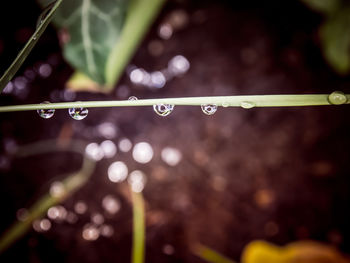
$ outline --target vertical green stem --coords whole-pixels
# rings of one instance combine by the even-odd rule
[[[134,192],[131,190],[132,195],[133,207],[133,234],[132,257],[132,263],[143,263],[144,261],[145,247],[145,221],[144,200],[142,194],[143,193],[138,193]]]

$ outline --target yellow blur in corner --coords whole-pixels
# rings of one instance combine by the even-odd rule
[[[311,241],[301,241],[295,242],[283,247],[276,246],[266,242],[262,241],[253,241],[246,246],[242,254],[241,263],[350,263],[350,259],[345,257],[334,248],[317,242]]]

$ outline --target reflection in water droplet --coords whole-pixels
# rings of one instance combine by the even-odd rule
[[[37,114],[38,112],[39,116],[45,119],[49,119],[50,118],[54,115],[55,111],[55,109],[39,109],[38,111],[37,109]],[[50,104],[50,102],[49,101],[45,101],[40,104]]]
[[[131,96],[127,99],[133,101],[135,101],[139,99],[135,96]]]
[[[153,108],[156,113],[160,116],[167,116],[173,111],[174,107],[174,105],[168,104],[160,104],[156,105],[153,105]]]
[[[245,109],[250,109],[256,106],[254,102],[244,101],[242,102],[241,102],[240,106]]]
[[[125,164],[124,162],[118,161],[111,164],[108,169],[108,176],[109,180],[116,183],[125,180],[128,174],[128,168]]]
[[[203,104],[202,103],[201,108],[204,114],[205,113],[207,115],[213,115],[217,110],[217,105],[213,104]]]
[[[328,97],[329,104],[330,103],[334,105],[339,105],[343,104],[347,102],[347,98],[345,94],[343,92],[339,91],[335,91],[331,93]]]
[[[135,144],[132,154],[133,158],[136,162],[144,164],[150,162],[153,157],[153,149],[151,145],[149,143],[145,142],[142,142]]]
[[[70,116],[74,119],[77,120],[82,120],[87,117],[88,113],[88,109],[86,108],[70,108],[68,111]]]
[[[128,178],[128,183],[130,184],[132,191],[139,193],[140,192],[143,190],[146,182],[146,178],[145,174],[142,171],[136,170],[132,172],[131,172]]]

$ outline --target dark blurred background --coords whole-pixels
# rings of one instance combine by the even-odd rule
[[[99,161],[95,171],[87,184],[64,202],[61,206],[76,220],[50,220],[49,229],[33,229],[0,256],[2,262],[130,262],[132,231],[132,210],[127,183],[114,183],[109,180],[107,171],[111,163],[122,160],[131,171],[137,169],[146,173],[147,182],[143,191],[147,213],[146,262],[204,262],[189,251],[192,245],[200,242],[238,261],[245,246],[253,240],[262,239],[281,246],[297,240],[310,239],[336,246],[342,253],[350,253],[348,224],[350,217],[349,208],[349,125],[347,121],[350,111],[348,106],[326,106],[322,107],[256,108],[248,110],[237,108],[221,108],[212,116],[205,116],[198,107],[178,107],[166,118],[157,116],[151,108],[107,108],[91,109],[86,119],[79,121],[71,119],[65,110],[57,110],[54,117],[47,120],[40,118],[36,112],[0,113],[0,233],[4,232],[36,200],[50,189],[51,183],[62,179],[62,175],[81,169],[81,157],[77,154],[55,153],[17,159],[12,154],[23,145],[43,140],[61,138],[100,143],[107,140],[112,141],[118,150],[115,156]],[[245,1],[168,1],[114,91],[109,95],[84,92],[76,93],[63,89],[73,70],[63,60],[56,31],[50,26],[4,93],[0,97],[1,105],[67,101],[126,99],[131,95],[142,98],[251,94],[280,94],[329,93],[337,89],[349,94],[350,77],[337,75],[323,57],[318,32],[324,18],[297,0]],[[34,1],[0,1],[0,73],[6,69],[34,31],[40,9]],[[179,54],[191,67],[183,74],[167,80],[161,88],[137,83],[131,77],[133,69],[142,68],[147,72],[161,71]],[[151,162],[139,163],[130,151],[124,151],[121,141],[133,143],[148,142],[154,153]],[[104,225],[114,230],[93,240],[86,240],[82,234],[86,225],[93,221],[96,214],[103,217]],[[108,214],[101,203],[106,196],[112,196],[119,206],[116,213]],[[171,23],[173,16],[178,16],[180,27]],[[80,203],[88,209],[82,213],[78,208]],[[109,133],[103,132],[100,127],[109,128]]]

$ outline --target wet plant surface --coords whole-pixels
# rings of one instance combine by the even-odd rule
[[[349,126],[347,121],[350,111],[347,106],[272,108],[258,108],[248,109],[219,107],[214,115],[208,116],[202,112],[201,107],[177,107],[166,117],[157,116],[151,107],[113,108],[90,109],[87,117],[80,121],[72,119],[66,110],[56,110],[52,119],[43,119],[35,112],[2,113],[0,125],[1,143],[0,168],[1,232],[5,231],[21,214],[18,210],[31,204],[50,189],[52,182],[61,181],[63,175],[80,169],[82,157],[76,154],[62,153],[43,154],[26,158],[15,158],[14,154],[19,146],[42,140],[55,139],[59,141],[78,140],[100,143],[110,139],[117,147],[117,153],[98,162],[96,169],[88,183],[62,204],[66,214],[65,218],[50,218],[48,230],[39,225],[39,233],[34,229],[1,256],[3,262],[101,262],[130,261],[132,230],[132,208],[127,182],[118,183],[107,172],[112,162],[124,162],[130,171],[141,170],[147,179],[143,192],[146,204],[146,262],[203,262],[191,254],[191,246],[200,242],[238,261],[243,249],[251,240],[264,239],[280,245],[302,239],[313,239],[337,246],[342,252],[349,253],[349,233],[347,226],[349,219]],[[329,93],[335,90],[349,91],[349,78],[341,78],[334,74],[324,61],[317,43],[317,26],[323,19],[297,1],[272,1],[268,4],[250,0],[244,4],[233,4],[228,1],[171,1],[167,5],[138,51],[114,93],[107,95],[64,91],[64,84],[72,71],[63,60],[59,52],[58,40],[52,27],[46,32],[16,78],[12,82],[12,88],[0,97],[1,105],[66,101],[127,99],[131,96],[147,98],[247,94],[286,94]],[[40,9],[29,1],[20,11],[11,3],[1,3],[1,10],[15,10],[23,19],[8,23],[1,18],[2,31],[0,42],[1,71],[5,69],[32,31],[28,21],[35,21]],[[163,80],[159,74],[155,86],[143,83],[131,77],[134,70],[142,68],[141,74],[159,71],[168,67],[168,63],[180,54],[191,64],[189,70]],[[128,141],[122,138],[128,138],[132,144],[147,142],[154,153],[150,161],[128,149]],[[181,18],[171,33],[166,25],[174,14]],[[94,230],[85,232],[91,223],[99,226],[99,237],[95,240]],[[206,110],[210,113],[216,108],[206,104]],[[106,206],[106,202],[114,207],[113,214]],[[87,211],[79,210],[79,204],[86,205]],[[112,202],[103,201],[108,196]]]

